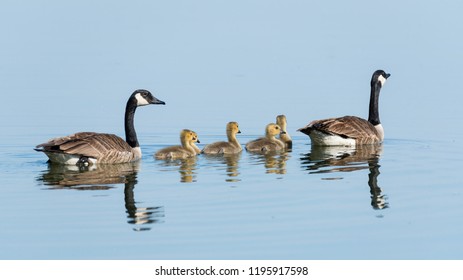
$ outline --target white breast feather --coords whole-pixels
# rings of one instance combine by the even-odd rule
[[[353,146],[357,145],[355,139],[349,138],[344,138],[336,135],[332,135],[326,134],[316,130],[314,130],[310,135],[311,140],[313,145],[328,146]]]

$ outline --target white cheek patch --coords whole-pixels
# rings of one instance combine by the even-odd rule
[[[386,81],[386,79],[383,75],[379,75],[378,79],[380,82],[382,87],[383,85],[384,87],[384,85]]]
[[[135,96],[135,97],[137,101],[137,106],[140,106],[149,105],[149,103],[146,99],[142,97],[140,93],[137,93]]]

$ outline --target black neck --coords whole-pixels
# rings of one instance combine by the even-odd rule
[[[380,82],[376,82],[371,88],[370,102],[369,107],[369,116],[368,120],[371,124],[376,125],[380,124],[379,113],[379,96],[381,88]]]
[[[125,118],[125,127],[126,141],[131,147],[136,148],[134,147],[139,147],[139,145],[137,137],[134,126],[134,116],[136,108],[136,101],[131,99],[130,98],[126,105]]]

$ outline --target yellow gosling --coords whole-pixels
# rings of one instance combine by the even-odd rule
[[[200,142],[197,135],[194,131],[187,129],[183,129],[180,134],[181,146],[172,146],[164,148],[158,151],[154,155],[156,159],[183,159],[196,156],[198,153],[195,147],[197,148],[195,144]]]
[[[284,134],[280,134],[280,139],[284,144],[285,142],[285,148],[287,149],[291,149],[293,146],[293,141],[289,135],[288,131],[286,128],[286,124],[287,124],[285,115],[278,115],[277,118],[277,123],[285,133]]]
[[[237,122],[229,122],[226,127],[226,131],[228,142],[223,141],[219,142],[216,142],[206,145],[202,151],[202,153],[209,154],[233,154],[241,152],[242,148],[239,142],[236,137],[236,134],[241,133],[239,126]]]
[[[262,152],[279,151],[285,148],[285,144],[280,140],[274,137],[281,134],[285,134],[286,132],[282,130],[280,126],[274,123],[271,123],[266,126],[266,132],[265,137],[250,141],[246,145],[246,150],[252,152]]]

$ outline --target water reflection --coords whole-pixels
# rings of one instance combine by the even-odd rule
[[[227,177],[226,182],[240,182],[241,180],[239,177],[240,173],[239,170],[239,161],[241,158],[242,152],[235,154],[221,154],[217,155],[213,154],[203,154],[204,157],[209,161],[213,162],[217,162],[221,165],[225,165],[226,169],[225,168],[225,173]]]
[[[161,166],[169,168],[169,170],[162,170],[165,171],[170,171],[171,167],[178,168],[178,172],[180,173],[180,182],[185,183],[197,182],[196,181],[196,168],[197,158],[195,157],[190,157],[192,158],[178,159],[168,159],[158,160],[161,162]]]
[[[64,189],[83,190],[106,190],[114,188],[113,184],[124,184],[124,198],[126,211],[129,224],[137,225],[133,229],[136,231],[141,231],[150,230],[149,224],[162,222],[164,215],[163,207],[137,207],[134,195],[134,189],[137,182],[137,175],[140,163],[132,163],[108,165],[96,165],[85,167],[71,166],[48,163],[48,169],[38,176],[37,181],[47,186],[52,190]]]
[[[382,209],[390,207],[386,198],[378,184],[378,177],[380,173],[379,159],[382,152],[382,146],[374,145],[366,145],[359,147],[322,147],[312,146],[310,153],[304,154],[301,158],[301,163],[304,169],[308,170],[310,174],[334,173],[350,172],[369,169],[368,180],[368,185],[370,189],[371,205],[374,209]],[[328,177],[322,179],[329,180],[343,179],[342,175],[341,177]]]
[[[164,206],[150,207],[137,207],[136,202],[134,198],[134,188],[137,182],[136,175],[138,174],[134,173],[126,176],[126,182],[124,190],[124,198],[126,211],[129,224],[137,225],[133,229],[136,231],[144,231],[149,230],[152,228],[145,226],[154,223],[158,223],[163,222],[164,214]]]
[[[286,163],[290,157],[290,153],[287,151],[271,151],[273,152],[261,153],[252,153],[253,160],[258,164],[264,164],[267,174],[287,174]]]

